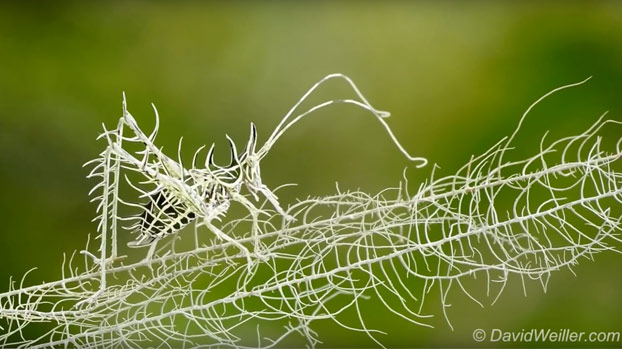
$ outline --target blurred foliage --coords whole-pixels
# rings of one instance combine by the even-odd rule
[[[227,161],[226,132],[242,145],[251,121],[257,124],[261,142],[310,85],[328,73],[341,72],[352,77],[376,108],[392,111],[390,123],[407,149],[440,165],[439,174],[448,174],[513,130],[525,107],[552,88],[594,76],[588,84],[551,97],[532,113],[518,139],[518,156],[534,153],[542,134],[549,129],[553,138],[580,132],[608,109],[612,118],[622,120],[622,2],[449,2],[185,2],[122,2],[64,3],[3,3],[0,7],[0,194],[2,267],[0,281],[19,276],[34,265],[40,268],[30,277],[32,282],[59,278],[62,253],[82,248],[87,234],[96,228],[90,221],[94,208],[86,196],[91,185],[81,164],[97,155],[104,145],[95,141],[102,122],[113,127],[121,111],[121,92],[126,91],[130,110],[147,129],[154,123],[150,101],[157,105],[162,119],[159,143],[172,152],[183,135],[186,155],[202,144],[216,142],[217,161]],[[622,329],[620,255],[598,255],[594,264],[585,260],[577,269],[578,279],[566,270],[553,276],[547,295],[532,283],[525,299],[518,279],[495,306],[483,309],[457,294],[449,313],[456,331],[451,332],[440,317],[435,323],[437,329],[414,328],[381,312],[367,323],[392,330],[384,341],[388,346],[473,346],[472,329],[570,328],[578,331]],[[357,109],[338,105],[302,121],[283,137],[263,164],[263,179],[271,188],[287,182],[299,184],[279,192],[285,205],[299,197],[332,193],[336,181],[342,189],[360,188],[372,192],[397,184],[408,165],[373,118]],[[356,342],[328,323],[319,326],[327,346],[372,346],[365,338]],[[311,100],[350,96],[344,85],[330,84]],[[428,170],[408,169],[412,186],[429,174]]]

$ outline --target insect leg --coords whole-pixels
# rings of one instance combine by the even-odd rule
[[[99,163],[96,167],[88,176],[101,177],[101,183],[94,188],[102,187],[102,194],[98,197],[99,203],[98,207],[99,217],[98,230],[100,234],[101,243],[99,248],[100,256],[99,260],[95,259],[93,254],[87,251],[83,251],[82,253],[92,258],[99,267],[100,271],[100,283],[99,290],[88,298],[75,304],[79,307],[84,304],[92,304],[103,293],[107,286],[107,267],[117,259],[117,219],[119,177],[121,166],[121,159],[114,154],[113,145],[120,147],[123,140],[123,121],[120,120],[116,130],[110,132],[104,127],[104,135],[109,143],[99,159],[95,160],[95,163]],[[108,239],[111,239],[111,253],[110,257],[107,256],[108,250]]]
[[[198,249],[199,247],[198,229],[199,225],[195,223],[194,226],[194,232],[195,248]]]
[[[247,266],[250,271],[250,269],[252,264],[252,260],[250,251],[243,245],[238,241],[232,238],[223,232],[218,228],[212,224],[210,219],[205,218],[203,224],[210,230],[215,234],[218,239],[224,240],[231,243],[237,247],[246,257],[248,265]]]
[[[286,213],[284,209],[280,205],[278,198],[266,185],[262,183],[256,190],[260,192],[264,195],[277,211],[281,215],[283,216],[286,221],[291,222],[295,222],[296,220],[294,217]]]
[[[109,257],[113,260],[117,258],[117,229],[118,225],[117,218],[119,190],[120,175],[121,169],[121,161],[117,158],[114,164],[114,168],[112,172],[113,187],[113,191],[112,195],[113,199],[112,205],[111,220],[111,246],[112,244],[111,257]],[[116,145],[121,148],[123,140],[123,121],[119,119],[118,127],[117,125]]]
[[[260,232],[258,221],[258,217],[260,213],[266,213],[260,209],[256,207],[245,197],[237,193],[233,193],[232,199],[240,203],[246,207],[250,213],[252,217],[252,229],[251,227],[253,238],[254,250],[258,258],[266,260],[266,255],[262,251],[263,249],[259,238]]]
[[[153,241],[146,256],[143,261],[148,262],[150,262],[152,259],[157,247],[158,239],[157,239]]]

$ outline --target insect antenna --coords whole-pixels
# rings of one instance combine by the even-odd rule
[[[337,73],[328,75],[312,86],[292,108],[288,112],[277,126],[262,148],[258,152],[259,158],[263,158],[274,144],[284,133],[288,129],[308,114],[330,105],[342,103],[356,105],[371,112],[383,126],[391,139],[400,151],[408,160],[420,162],[416,167],[424,167],[427,163],[427,159],[410,155],[401,144],[393,133],[391,129],[384,119],[390,116],[389,112],[377,110],[370,104],[351,79],[345,75]],[[335,99],[319,104],[296,116],[290,121],[289,119],[304,101],[320,86],[327,81],[336,78],[340,78],[346,81],[361,101],[349,99]]]

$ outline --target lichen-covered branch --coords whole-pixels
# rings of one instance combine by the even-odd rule
[[[502,140],[485,153],[468,161],[456,174],[437,178],[434,173],[411,193],[406,179],[396,188],[387,189],[373,196],[362,192],[337,192],[332,196],[304,199],[286,210],[296,221],[286,221],[267,205],[259,209],[269,214],[232,217],[220,229],[251,250],[258,239],[265,258],[247,264],[247,257],[234,243],[217,240],[207,230],[196,235],[202,238],[198,247],[183,249],[174,236],[164,241],[152,259],[124,265],[124,260],[114,262],[105,269],[107,285],[93,302],[83,302],[100,289],[101,266],[87,256],[72,255],[63,266],[63,276],[59,281],[30,286],[11,284],[9,291],[0,295],[0,343],[5,346],[44,347],[68,346],[89,347],[226,347],[273,347],[293,338],[314,347],[323,335],[314,331],[314,322],[329,321],[372,338],[381,346],[383,334],[366,325],[365,303],[374,300],[396,316],[410,321],[415,326],[430,326],[429,317],[422,308],[430,292],[439,292],[444,318],[451,322],[445,306],[450,292],[463,292],[480,304],[483,296],[470,288],[472,278],[485,285],[495,300],[506,287],[521,287],[509,282],[512,276],[540,281],[544,290],[552,273],[564,268],[569,269],[603,251],[620,251],[622,224],[622,140],[603,140],[599,135],[604,127],[621,128],[619,123],[601,119],[582,134],[550,142],[543,138],[538,154],[522,160],[505,160],[512,147],[513,136]],[[34,338],[21,335],[33,323],[47,324],[49,330]],[[357,324],[343,322],[343,313],[354,311],[358,316]]]

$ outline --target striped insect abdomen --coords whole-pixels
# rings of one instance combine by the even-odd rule
[[[161,190],[151,196],[149,201],[142,206],[143,212],[136,217],[139,221],[131,228],[140,233],[140,238],[128,246],[135,247],[147,245],[158,239],[177,232],[181,230],[196,218],[196,214],[178,199],[165,190]]]

